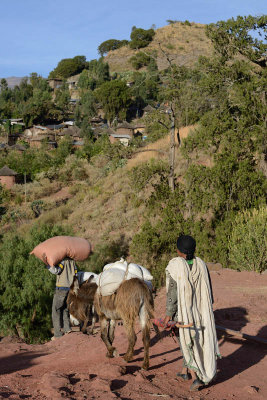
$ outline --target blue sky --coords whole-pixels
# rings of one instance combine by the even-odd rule
[[[104,0],[100,1],[80,0],[0,0],[0,77],[20,76],[27,76],[32,72],[36,72],[44,77],[48,76],[49,72],[54,69],[59,61],[64,58],[69,58],[79,55],[85,55],[88,60],[98,58],[97,49],[98,45],[104,41],[112,38],[119,39],[129,39],[132,26],[148,29],[155,23],[157,29],[167,24],[167,19],[205,23],[217,22],[219,20],[225,20],[238,15],[259,15],[266,14],[267,4],[266,0],[127,0]]]

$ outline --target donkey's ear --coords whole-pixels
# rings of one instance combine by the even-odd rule
[[[79,281],[77,276],[74,276],[72,285],[73,291],[75,294],[76,295],[78,294],[79,286]]]

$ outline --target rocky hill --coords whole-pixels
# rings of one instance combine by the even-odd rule
[[[153,40],[146,48],[138,50],[133,50],[128,46],[124,46],[116,50],[109,52],[105,59],[105,61],[109,64],[111,72],[120,72],[133,69],[129,59],[134,55],[140,51],[145,51],[147,54],[153,51],[157,51],[157,64],[159,69],[162,70],[168,66],[168,62],[163,53],[164,52],[176,63],[179,65],[192,66],[197,60],[200,55],[209,56],[212,54],[213,48],[212,44],[205,34],[205,25],[197,23],[187,23],[177,22],[163,27],[156,30]]]

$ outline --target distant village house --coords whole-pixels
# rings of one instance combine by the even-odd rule
[[[17,173],[5,165],[5,166],[0,169],[0,184],[4,186],[8,189],[10,189],[16,182],[16,177]]]
[[[122,123],[117,126],[115,130],[116,132],[116,134],[127,135],[131,137],[129,138],[133,138],[134,132],[134,127],[126,121],[123,121]]]
[[[53,90],[58,89],[63,85],[63,80],[58,78],[51,78],[53,79],[48,79],[48,84]]]

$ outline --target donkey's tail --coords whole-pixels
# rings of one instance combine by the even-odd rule
[[[142,330],[146,327],[150,326],[150,320],[155,317],[154,316],[154,304],[152,295],[149,289],[143,294],[140,305],[139,313],[139,317]]]

